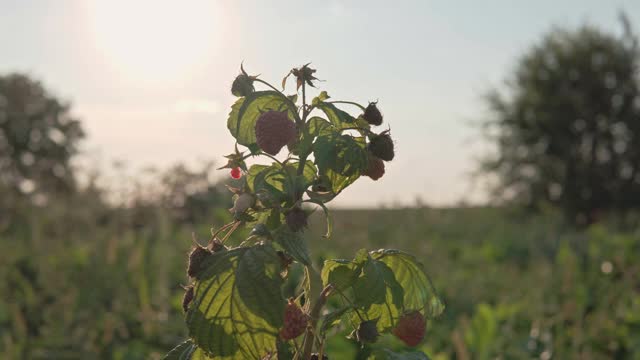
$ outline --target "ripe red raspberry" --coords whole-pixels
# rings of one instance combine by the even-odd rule
[[[426,330],[426,321],[421,313],[417,311],[413,311],[403,315],[398,321],[397,326],[392,330],[393,334],[409,346],[417,346],[424,338]]]
[[[301,335],[306,329],[308,320],[307,316],[293,300],[294,299],[289,299],[288,303],[286,306],[284,317],[284,323],[282,328],[280,331],[280,335],[282,339],[287,340],[293,339]]]
[[[369,145],[369,149],[372,154],[381,159],[385,161],[389,161],[393,160],[395,154],[394,149],[394,144],[387,130],[379,135],[374,135],[371,139]]]
[[[361,174],[369,177],[373,180],[377,180],[382,177],[385,173],[385,166],[383,161],[372,154],[369,154],[368,163],[368,168]]]
[[[201,270],[202,264],[207,257],[212,254],[206,249],[200,246],[196,246],[189,254],[189,260],[188,264],[187,271],[188,276],[192,277],[196,277],[196,276]]]
[[[376,102],[371,102],[367,107],[364,112],[363,117],[369,124],[377,126],[377,125],[381,125],[383,121],[383,117],[376,105],[378,103]]]
[[[304,229],[307,225],[307,215],[304,210],[298,207],[295,207],[287,213],[285,218],[286,222],[289,227],[293,232],[297,232]]]
[[[231,169],[230,174],[233,179],[239,179],[242,177],[242,173],[240,168],[238,167],[236,167]]]
[[[185,288],[185,294],[184,294],[182,303],[182,307],[185,313],[188,311],[189,306],[192,301],[194,297],[194,289],[193,285],[189,285],[189,286]]]
[[[272,111],[268,111],[260,115],[255,125],[256,141],[259,147],[265,152],[271,155],[277,155],[282,147],[296,140],[297,132],[294,122],[289,119],[287,112]]]

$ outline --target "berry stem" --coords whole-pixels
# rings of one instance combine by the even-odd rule
[[[287,102],[291,108],[291,109],[293,113],[296,118],[296,123],[304,122],[300,118],[297,113],[297,108],[295,104],[286,95],[276,88],[267,82],[263,80],[259,79],[256,78],[254,81],[261,83],[269,87],[280,94]],[[303,88],[304,90],[304,85]]]
[[[348,101],[329,101],[329,103],[334,104],[339,103],[344,104],[348,104],[353,105],[358,107],[362,110],[365,111],[366,109],[365,107],[357,103]]]

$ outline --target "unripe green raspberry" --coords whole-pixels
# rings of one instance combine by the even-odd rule
[[[242,193],[236,198],[234,202],[234,206],[229,210],[235,214],[239,214],[243,213],[250,208],[255,204],[255,198],[252,194],[246,193]]]

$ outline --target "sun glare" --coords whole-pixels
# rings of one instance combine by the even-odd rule
[[[185,75],[189,69],[196,65],[213,52],[219,41],[216,37],[216,28],[220,27],[220,16],[216,11],[215,2],[210,0],[192,0],[187,2],[171,0],[164,1],[144,0],[99,0],[87,3],[88,19],[91,26],[93,40],[96,47],[110,64],[130,76],[168,80]]]

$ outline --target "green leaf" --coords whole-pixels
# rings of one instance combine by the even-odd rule
[[[291,342],[280,340],[282,339],[278,339],[277,344],[277,360],[293,360],[294,356],[294,350],[290,343]]]
[[[361,271],[361,267],[350,260],[334,259],[325,261],[321,273],[321,278],[325,287],[329,284],[331,284],[338,290],[342,291],[352,286],[357,279]]]
[[[320,329],[321,334],[325,334],[330,328],[339,324],[344,314],[353,309],[351,306],[347,306],[331,312],[323,316]]]
[[[318,170],[313,161],[309,160],[307,160],[305,164],[305,166],[303,170],[303,175],[302,175],[305,181],[305,188],[312,184],[316,180],[317,176]]]
[[[213,360],[213,358],[208,356],[194,344],[192,340],[187,340],[177,346],[164,356],[163,360]]]
[[[337,108],[334,104],[322,102],[316,105],[318,109],[322,110],[326,115],[329,120],[336,128],[341,129],[347,127],[352,127],[354,124],[356,119],[348,113],[342,110]]]
[[[377,327],[380,332],[385,332],[394,327],[397,320],[405,311],[419,310],[427,317],[432,318],[438,316],[444,308],[422,266],[412,255],[395,250],[380,250],[368,253],[362,250],[357,253],[354,261],[342,260],[326,260],[321,275],[324,284],[333,284],[342,292],[350,288],[353,294],[353,302],[367,319],[378,319]],[[355,312],[351,319],[357,321]]]
[[[401,305],[402,293],[402,287],[396,282],[390,269],[385,264],[370,258],[362,268],[362,273],[354,283],[353,287],[356,305],[366,308],[374,304],[384,304],[387,299],[387,292],[390,288],[392,292],[392,300],[396,306]],[[374,316],[371,318],[377,318]]]
[[[336,130],[330,122],[320,117],[314,116],[307,121],[308,132],[312,137],[316,137],[322,135],[327,135],[332,133],[336,131]]]
[[[387,265],[392,271],[397,282],[402,286],[404,293],[402,305],[406,310],[424,309],[426,316],[431,318],[439,316],[444,310],[444,305],[439,298],[423,266],[413,255],[398,250],[382,249],[371,253],[371,257]]]
[[[318,96],[313,98],[312,103],[312,105],[316,106],[317,105],[326,100],[330,98],[330,97],[326,91],[322,91]]]
[[[278,163],[274,163],[270,166],[262,165],[254,165],[249,168],[246,179],[249,190],[255,194],[265,206],[277,206],[290,198],[288,190],[292,188],[291,179],[286,171]]]
[[[311,260],[308,251],[308,247],[305,239],[300,232],[292,232],[287,225],[283,225],[273,233],[273,239],[283,248],[285,252],[299,262],[305,265],[311,265]]]
[[[198,347],[216,359],[256,359],[275,351],[278,331],[283,321],[284,301],[280,289],[283,281],[280,275],[280,261],[274,249],[266,244],[250,247],[243,247],[215,253],[206,260],[199,279],[195,284],[195,294],[193,303],[186,316],[190,337]]]
[[[314,152],[315,162],[319,170],[319,174],[325,178],[330,184],[330,188],[336,195],[355,181],[368,166],[368,156],[364,137],[355,137],[348,135],[342,135],[336,132],[318,137],[314,145]]]
[[[267,209],[262,209],[253,213],[255,220],[248,225],[254,226],[258,224],[264,224],[269,231],[273,231],[280,227],[284,220],[279,208],[269,208]]]
[[[256,122],[261,113],[271,110],[283,111],[288,110],[289,116],[292,120],[295,119],[295,113],[296,109],[292,109],[290,101],[280,93],[275,91],[258,91],[252,93],[246,97],[238,99],[234,104],[228,118],[227,126],[231,133],[236,139],[239,144],[251,147],[256,142],[255,127]]]
[[[318,171],[312,160],[306,160],[302,175],[297,175],[299,163],[297,162],[288,163],[285,167],[285,169],[290,178],[295,179],[293,188],[290,188],[288,183],[285,189],[287,193],[295,193],[297,198],[304,193],[307,188],[316,180]]]

